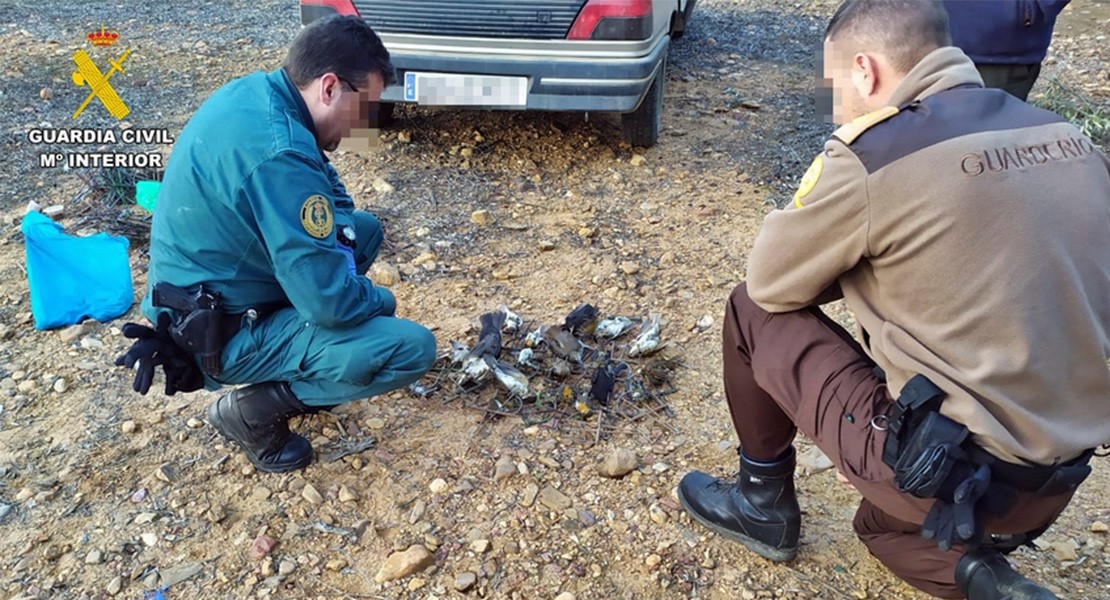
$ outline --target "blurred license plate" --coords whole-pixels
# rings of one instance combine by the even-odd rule
[[[498,107],[525,106],[527,101],[527,77],[515,77],[406,72],[404,82],[404,100],[425,105],[456,106],[494,106]]]

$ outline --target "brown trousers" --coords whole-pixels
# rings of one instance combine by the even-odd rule
[[[886,414],[893,403],[885,384],[873,373],[873,364],[856,341],[816,307],[788,313],[769,313],[752,302],[743,282],[732,293],[727,307],[723,331],[724,384],[730,411],[745,456],[758,460],[772,460],[787,450],[799,429],[815,442],[863,496],[852,525],[870,552],[900,578],[923,591],[942,598],[963,598],[954,583],[954,568],[963,551],[958,547],[944,553],[933,541],[920,537],[920,526],[933,502],[898,492],[893,480],[893,470],[880,460],[886,431],[872,426],[873,417]],[[1001,520],[987,520],[984,525],[988,533],[1019,534],[1052,524],[1071,499],[1071,494],[1042,499],[1020,492],[1009,514]]]

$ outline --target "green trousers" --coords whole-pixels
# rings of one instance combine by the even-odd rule
[[[220,384],[245,384],[272,381],[287,381],[295,395],[307,406],[329,406],[384,393],[416,381],[432,366],[436,355],[436,340],[428,329],[414,322],[389,316],[379,316],[347,328],[327,328],[305,321],[294,308],[285,308],[256,321],[244,320],[244,326],[223,349],[221,371],[216,382]],[[382,226],[372,214],[355,210],[356,248],[356,272],[364,275],[378,254],[383,238]]]

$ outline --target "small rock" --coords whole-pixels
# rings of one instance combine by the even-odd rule
[[[657,524],[664,524],[667,520],[667,514],[663,508],[657,503],[653,503],[649,508],[649,516],[652,521]]]
[[[410,524],[415,524],[423,517],[426,511],[426,503],[422,500],[417,500],[413,505],[409,515],[409,520]]]
[[[157,534],[150,532],[146,532],[140,536],[143,543],[147,546],[152,547],[156,545],[158,541],[158,537]]]
[[[53,382],[53,390],[57,393],[62,393],[66,392],[68,388],[66,378],[59,378]]]
[[[1110,529],[1106,523],[1101,521],[1096,521],[1090,526],[1090,531],[1094,533],[1107,533]]]
[[[122,576],[117,575],[111,580],[106,589],[107,593],[112,596],[117,595],[122,589],[122,582],[123,584]]]
[[[175,478],[174,474],[171,468],[168,464],[163,464],[158,467],[155,472],[156,478],[167,483],[172,483]]]
[[[551,251],[555,249],[556,245],[554,241],[548,240],[542,240],[537,244],[537,248],[542,252]]]
[[[366,423],[367,427],[372,430],[380,430],[385,427],[385,423],[383,419],[376,417],[367,420]]]
[[[576,596],[570,592],[563,592],[556,596],[555,600],[576,600]]]
[[[1062,562],[1069,561],[1074,561],[1078,559],[1078,551],[1079,547],[1077,542],[1073,539],[1066,539],[1051,544],[1049,548],[1058,561]]]
[[[477,575],[472,572],[464,572],[456,575],[454,582],[454,587],[456,591],[465,592],[469,590],[475,586],[477,582]]]
[[[142,502],[146,499],[147,493],[146,488],[140,488],[131,495],[130,500],[133,503],[137,504]]]
[[[497,481],[502,481],[511,477],[517,473],[517,468],[512,459],[506,456],[499,459],[495,465],[494,480]]]
[[[290,560],[282,560],[279,566],[278,574],[282,576],[287,576],[291,574],[295,571],[296,567],[296,563]]]
[[[380,194],[388,194],[395,191],[395,187],[380,177],[378,177],[373,181],[372,186],[374,190]]]
[[[56,221],[60,219],[64,216],[65,210],[64,205],[53,205],[46,208],[42,211],[44,215]]]
[[[313,504],[321,504],[325,501],[320,493],[310,484],[306,484],[302,491],[302,497],[307,501]]]
[[[253,540],[247,552],[249,559],[253,561],[260,561],[271,553],[277,544],[276,540],[268,536],[262,535]]]
[[[530,483],[526,488],[521,502],[522,506],[527,507],[533,506],[540,491],[538,486],[534,483]]]
[[[447,482],[441,478],[437,478],[433,480],[429,486],[430,491],[434,494],[438,494],[443,492],[447,490],[448,486]]]
[[[100,550],[94,549],[87,554],[85,558],[85,564],[92,565],[99,565],[102,561],[102,554]]]
[[[834,468],[833,463],[818,447],[814,446],[798,455],[797,460],[798,465],[806,472],[813,474]]]
[[[122,433],[126,434],[130,434],[135,432],[137,428],[136,422],[132,420],[127,420],[122,423],[121,428]]]
[[[383,287],[391,287],[401,281],[401,274],[398,268],[390,263],[382,262],[375,262],[371,267],[369,271],[369,278],[377,285]]]
[[[186,426],[190,429],[198,429],[204,427],[204,422],[194,417],[190,417],[186,422]]]
[[[104,343],[98,339],[93,337],[86,337],[81,339],[80,346],[85,349],[99,349],[104,347]]]
[[[28,379],[20,382],[17,387],[18,391],[24,393],[28,393],[36,389],[37,385],[36,381],[32,379]]]
[[[401,578],[423,570],[434,562],[434,555],[422,545],[412,545],[407,550],[390,555],[375,576],[375,582],[383,583]]]
[[[402,143],[411,143],[412,140],[411,135],[408,131],[399,131],[397,135],[397,140]]]
[[[567,496],[552,486],[545,486],[540,492],[539,499],[542,504],[553,510],[560,511],[570,508],[574,502]]]
[[[358,499],[357,494],[345,485],[341,485],[338,496],[341,502],[352,502]]]
[[[657,554],[651,554],[646,558],[645,563],[650,569],[657,566],[662,562],[662,558]]]
[[[136,525],[143,525],[148,524],[152,522],[157,518],[157,514],[152,512],[143,512],[136,516],[133,522]]]
[[[471,221],[475,224],[482,226],[486,226],[492,223],[492,215],[487,209],[479,209],[471,213]]]
[[[16,494],[15,499],[18,502],[23,502],[30,499],[34,496],[34,491],[29,488],[24,487]]]
[[[414,578],[409,581],[407,588],[410,592],[416,591],[425,587],[427,582],[423,578]]]
[[[490,541],[487,539],[479,539],[472,542],[469,547],[472,551],[478,554],[482,554],[489,550],[490,546]]]
[[[327,561],[325,564],[325,568],[330,571],[337,572],[349,565],[346,559],[342,557],[338,557]]]
[[[636,263],[627,261],[620,263],[620,270],[627,275],[634,275],[640,271],[640,267]]]
[[[40,89],[39,95],[40,99],[45,100],[51,100],[53,93],[51,89],[47,87],[44,87]]]
[[[636,167],[641,166],[646,163],[646,158],[642,155],[636,154],[631,157],[630,162],[631,165]]]
[[[0,524],[9,516],[13,509],[12,505],[4,503],[0,503]]]
[[[622,477],[637,468],[639,460],[635,452],[625,449],[616,449],[608,454],[598,468],[599,473],[605,477],[614,478]]]

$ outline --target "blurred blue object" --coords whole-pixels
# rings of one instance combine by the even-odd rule
[[[128,257],[129,241],[125,238],[101,233],[86,237],[76,237],[65,234],[62,227],[43,214],[31,211],[22,219],[21,230],[25,237],[26,263],[35,328],[41,330],[76,324],[89,317],[101,322],[111,320],[126,313],[135,300]]]

